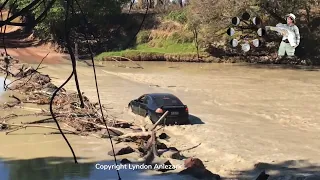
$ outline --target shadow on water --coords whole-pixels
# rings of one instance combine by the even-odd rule
[[[198,117],[190,114],[189,116],[189,120],[191,124],[206,124]]]
[[[320,71],[320,66],[310,66],[298,65],[280,64],[240,64],[236,66],[246,66],[251,68],[264,69],[281,69],[294,70],[311,71]]]
[[[254,179],[258,176],[260,172],[264,171],[268,174],[270,175],[268,179],[269,180],[319,180],[320,178],[320,167],[319,163],[318,165],[313,164],[306,160],[288,160],[290,161],[286,161],[272,164],[260,162],[254,165],[254,167],[255,168],[246,170],[234,172],[235,174],[239,174],[240,175],[236,178],[240,180],[245,179]]]
[[[109,168],[110,167],[115,164],[114,161],[91,162],[89,163],[81,163],[81,160],[85,160],[85,158],[78,158],[79,165],[74,163],[73,158],[61,157],[48,157],[44,158],[37,158],[25,160],[21,160],[3,159],[0,163],[0,175],[2,180],[64,180],[68,179],[85,180],[114,180],[118,179],[117,173],[116,169],[107,169],[107,164]],[[127,167],[119,170],[120,175],[123,180],[129,179],[150,180],[174,180],[183,177],[176,174],[169,173],[158,175],[147,175],[141,169],[137,170],[129,169],[129,165],[127,163]],[[100,169],[106,166],[106,170]]]

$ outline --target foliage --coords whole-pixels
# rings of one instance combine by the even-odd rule
[[[245,0],[240,2],[233,0],[232,1],[228,0],[195,0],[191,1],[188,10],[189,28],[192,29],[196,28],[202,34],[205,41],[219,41],[220,36],[215,33],[228,26],[232,17],[236,16],[241,10],[253,4],[252,0]]]
[[[169,36],[169,39],[177,43],[192,43],[194,39],[193,35],[192,33],[188,31],[183,31],[185,32],[175,32],[171,34],[173,35]]]
[[[252,15],[261,17],[263,21],[263,25],[274,25],[280,22],[285,23],[284,16],[289,13],[294,13],[297,17],[297,24],[301,31],[301,48],[307,50],[304,54],[317,54],[319,48],[316,42],[319,40],[319,26],[320,22],[319,11],[314,7],[319,7],[320,0],[285,0],[281,1],[273,0],[196,0],[188,1],[187,6],[179,8],[176,4],[180,2],[170,5],[169,1],[151,0],[150,9],[162,6],[167,10],[166,15],[159,21],[174,22],[172,28],[180,27],[184,27],[182,31],[176,32],[170,30],[170,22],[166,29],[159,29],[164,34],[171,34],[167,39],[154,39],[150,38],[150,28],[162,28],[156,24],[155,20],[149,21],[146,20],[143,27],[148,26],[149,28],[144,28],[134,40],[133,45],[147,45],[151,48],[166,48],[169,41],[178,46],[177,44],[192,43],[197,36],[197,43],[203,48],[209,44],[225,44],[227,39],[226,30],[230,25],[232,17],[241,15],[245,10]],[[71,30],[74,40],[83,39],[83,32],[90,32],[99,41],[97,46],[104,51],[117,49],[121,50],[127,47],[127,43],[135,33],[139,28],[134,28],[140,26],[141,19],[134,18],[134,15],[124,17],[121,12],[122,8],[130,2],[130,0],[78,0],[82,7],[88,19],[90,28],[88,29],[84,28],[84,22],[81,16],[79,9],[76,4],[73,6],[75,15],[71,19],[69,25],[75,27]],[[57,41],[63,41],[64,30],[65,0],[56,0],[46,17],[35,28],[36,35],[40,36],[42,39],[47,38]],[[46,6],[42,3],[29,14],[36,17],[43,12]],[[17,10],[22,9],[33,0],[17,0]],[[139,0],[137,4],[144,8],[145,0]],[[151,17],[152,12],[158,12],[151,10],[147,19]],[[11,4],[16,0],[10,0]],[[272,41],[269,37],[268,41]],[[138,10],[141,16],[142,13]],[[164,6],[161,2],[164,2]]]
[[[176,21],[182,24],[186,24],[187,22],[187,13],[186,9],[178,9],[180,10],[176,10],[169,12],[169,13],[166,17],[166,19]]]
[[[79,3],[92,28],[95,29],[89,29],[97,32],[102,30],[105,25],[107,19],[106,17],[112,16],[121,13],[121,8],[124,4],[129,2],[131,0],[94,0],[96,1],[88,0],[78,0]],[[52,7],[50,9],[45,18],[41,22],[36,25],[35,29],[38,35],[42,38],[48,37],[53,38],[61,38],[64,31],[65,12],[66,2],[63,0],[56,0]],[[70,19],[69,27],[73,26],[75,31],[76,30],[84,27],[84,23],[81,12],[75,0],[73,6],[74,9],[70,9],[69,15]],[[45,10],[46,6],[42,3],[31,12],[32,16],[37,17]],[[31,0],[19,0],[16,4],[17,8],[15,9],[20,10],[33,1]],[[10,0],[12,4],[15,0]]]
[[[151,35],[150,31],[142,31],[138,33],[137,38],[137,43],[140,44],[146,43],[149,42],[150,38],[150,33]]]

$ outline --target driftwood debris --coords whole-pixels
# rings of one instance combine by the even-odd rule
[[[20,95],[19,96],[11,95],[12,101],[3,103],[0,107],[1,109],[10,108],[21,107],[27,104],[49,105],[52,96],[58,87],[51,82],[51,78],[47,75],[41,73],[32,67],[26,64],[19,63],[19,61],[10,61],[9,64],[3,60],[0,60],[0,67],[8,67],[9,76],[14,80],[8,85],[8,89]],[[57,94],[53,101],[53,111],[59,122],[62,122],[75,129],[77,134],[82,134],[90,132],[95,132],[106,128],[102,115],[100,113],[100,108],[98,103],[93,103],[85,96],[83,96],[85,108],[81,108],[77,92],[69,92],[62,88]],[[132,126],[132,123],[120,121],[118,122],[116,118],[110,118],[107,116],[103,118],[107,120],[108,129],[122,131],[118,128],[126,128]],[[52,116],[47,107],[47,110],[43,110],[39,113],[35,113],[32,115]],[[7,120],[26,115],[13,115],[0,118],[0,120],[5,118]],[[7,69],[0,68],[0,72],[7,74]],[[104,112],[108,115],[106,107],[102,107]],[[5,127],[9,129],[9,126]]]
[[[120,56],[113,56],[109,58],[111,58],[111,59],[120,64],[118,67],[131,68],[136,68],[145,69],[138,63],[137,63],[134,61],[128,58]],[[118,60],[117,59],[117,58],[126,60],[131,62],[135,64],[136,65],[138,66],[135,67],[130,67],[125,65]]]

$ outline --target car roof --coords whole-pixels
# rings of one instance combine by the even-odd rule
[[[150,94],[145,94],[153,98],[161,98],[166,97],[171,98],[175,98],[179,99],[179,98],[172,94],[168,93],[148,93]]]

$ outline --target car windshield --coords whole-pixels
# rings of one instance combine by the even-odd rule
[[[183,105],[183,104],[179,99],[172,97],[158,97],[154,98],[155,102],[157,105],[158,106],[170,106]]]

